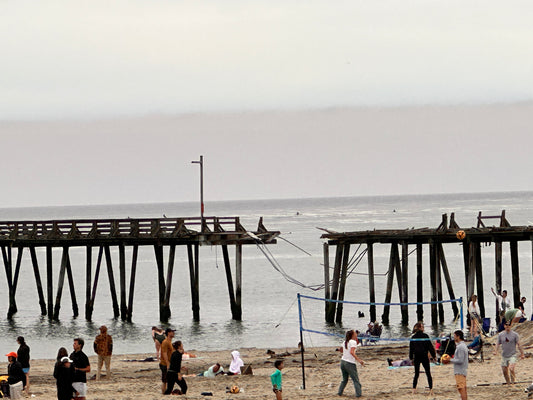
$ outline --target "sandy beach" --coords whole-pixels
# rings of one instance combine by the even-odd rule
[[[267,349],[251,348],[239,349],[244,363],[252,366],[253,375],[233,376],[220,376],[213,378],[186,376],[189,392],[179,398],[192,399],[274,399],[269,376],[274,370],[273,364],[277,357],[284,358],[283,381],[283,399],[325,399],[338,398],[336,393],[341,377],[339,365],[340,353],[333,348],[307,348],[305,354],[306,389],[301,389],[302,380],[301,357],[296,348],[273,349],[276,355],[267,354]],[[454,385],[453,367],[449,365],[439,365],[432,367],[435,394],[430,398],[425,375],[421,373],[417,395],[411,393],[413,367],[388,369],[387,358],[400,359],[408,357],[408,348],[406,344],[391,345],[379,344],[359,347],[358,354],[367,363],[365,367],[357,366],[363,388],[363,399],[457,399],[458,395]],[[157,361],[142,361],[155,354],[142,354],[112,355],[112,377],[94,381],[97,360],[89,346],[87,350],[92,367],[88,383],[89,392],[87,398],[104,400],[161,399],[167,397],[160,394],[160,372]],[[526,358],[517,363],[517,378],[519,383],[510,386],[502,385],[503,379],[500,366],[500,355],[494,355],[491,343],[495,338],[489,338],[484,348],[485,362],[470,361],[467,381],[469,399],[528,398],[523,389],[533,380],[533,359],[530,353],[533,346],[533,322],[527,322],[518,327],[526,352]],[[56,398],[55,380],[52,376],[54,360],[31,360],[31,393],[33,398],[46,400]],[[230,350],[204,352],[185,349],[198,356],[182,362],[189,375],[194,375],[206,369],[215,362],[220,362],[226,370],[230,360]],[[343,397],[354,397],[354,390],[350,380]],[[237,394],[226,393],[226,388],[236,384],[242,391]],[[203,396],[202,392],[211,392],[214,396]],[[2,368],[6,369],[6,362]]]

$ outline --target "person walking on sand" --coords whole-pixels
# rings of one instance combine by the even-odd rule
[[[71,353],[70,358],[74,366],[74,372],[73,381],[72,385],[78,394],[74,399],[79,400],[85,400],[87,393],[87,378],[86,374],[90,372],[91,369],[89,360],[87,356],[83,351],[84,341],[82,338],[75,338],[73,342],[73,346],[74,352]]]
[[[30,348],[26,343],[24,337],[20,336],[16,338],[19,345],[19,349],[17,351],[17,355],[18,355],[17,359],[20,363],[24,372],[26,377],[26,382],[25,389],[27,396],[29,393],[30,380],[29,376],[30,366],[29,360],[30,362]]]
[[[93,344],[94,350],[98,357],[97,369],[96,380],[100,380],[101,372],[103,364],[105,363],[106,371],[106,378],[109,379],[111,375],[110,365],[111,361],[111,357],[113,348],[113,341],[111,335],[108,334],[107,328],[104,324],[99,329],[101,334],[97,335]]]
[[[516,354],[516,348],[518,347],[520,351],[520,358],[524,360],[524,352],[517,332],[511,330],[511,321],[506,321],[505,326],[505,330],[499,334],[496,343],[496,347],[494,353],[496,355],[501,345],[502,351],[501,365],[506,384],[514,383],[516,382],[515,367],[517,361]]]
[[[468,350],[464,340],[464,336],[463,331],[457,329],[454,333],[454,339],[456,346],[453,360],[449,358],[449,356],[440,358],[443,364],[453,363],[454,368],[454,373],[456,382],[456,386],[462,400],[467,400],[467,391],[466,380],[468,364]]]
[[[177,383],[180,388],[180,392],[178,393],[185,395],[187,391],[187,385],[185,380],[181,372],[181,366],[184,349],[183,345],[181,341],[175,341],[172,346],[174,350],[171,356],[170,361],[169,367],[167,373],[167,388],[164,394],[169,395],[173,393],[173,386]]]
[[[348,381],[349,376],[352,380],[354,384],[356,397],[362,397],[362,388],[358,376],[356,361],[360,363],[363,367],[365,365],[364,361],[359,358],[356,353],[357,341],[357,333],[353,330],[348,330],[345,339],[343,346],[343,353],[340,366],[342,374],[342,379],[338,391],[338,395],[342,396],[343,393]]]
[[[413,380],[413,393],[415,395],[420,371],[420,363],[424,367],[430,391],[430,395],[433,395],[433,382],[430,369],[430,362],[428,354],[431,354],[431,358],[436,358],[436,353],[433,345],[428,335],[424,331],[424,324],[421,322],[417,322],[413,328],[413,335],[412,335],[409,347],[409,359],[413,361],[414,368],[415,372]]]
[[[276,369],[276,371],[270,375],[273,391],[274,392],[276,396],[276,400],[282,400],[282,375],[281,371],[284,367],[283,360],[276,360],[274,365]]]

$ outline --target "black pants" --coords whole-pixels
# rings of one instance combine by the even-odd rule
[[[424,368],[426,375],[428,383],[430,389],[432,389],[432,378],[430,370],[430,365],[429,358],[426,356],[419,356],[415,355],[413,364],[414,366],[415,372],[413,380],[413,388],[416,388],[420,371],[420,364],[422,364]]]
[[[173,371],[168,371],[167,374],[167,388],[164,394],[166,395],[171,394],[175,383],[179,386],[182,393],[182,394],[186,394],[187,390],[187,385],[184,378],[182,376],[182,380],[178,380],[178,373]]]

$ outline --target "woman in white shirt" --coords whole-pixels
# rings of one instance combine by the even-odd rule
[[[477,297],[474,293],[471,297],[471,300],[468,306],[468,311],[470,315],[470,334],[472,338],[475,336],[475,332],[477,332],[479,325],[481,321],[480,312],[479,306],[477,302]]]
[[[349,376],[353,380],[355,389],[356,397],[361,397],[362,393],[362,388],[358,376],[356,361],[364,367],[364,361],[359,358],[356,354],[357,340],[357,333],[353,330],[349,330],[346,334],[345,340],[343,344],[343,354],[340,365],[343,379],[339,387],[338,395],[341,396],[347,384]]]

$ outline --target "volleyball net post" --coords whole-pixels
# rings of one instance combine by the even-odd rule
[[[305,374],[304,351],[303,334],[302,312],[301,303],[301,297],[300,293],[297,294],[298,300],[299,324],[300,344],[302,369],[302,389],[306,389]]]

